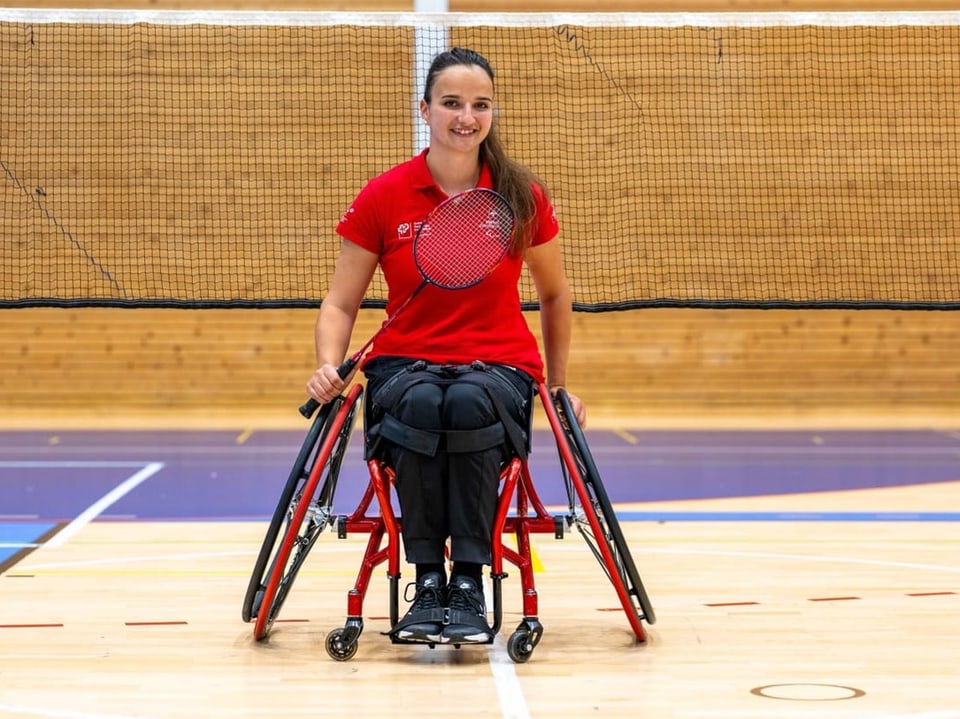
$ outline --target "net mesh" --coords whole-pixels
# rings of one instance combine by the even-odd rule
[[[416,22],[361,23],[347,14],[315,23],[233,24],[227,13],[214,22],[110,21],[38,21],[22,14],[0,22],[0,305],[315,306],[326,293],[339,243],[332,229],[366,179],[416,154],[422,131],[415,109],[423,69],[436,49],[454,45],[474,47],[495,66],[501,133],[509,151],[545,179],[558,210],[567,269],[577,310],[601,310],[648,306],[956,307],[960,296],[960,27],[957,23],[732,25],[680,23],[658,26],[578,22],[579,15],[537,24]],[[383,306],[385,287],[377,276],[364,306]],[[523,278],[523,300],[534,302],[532,282]]]

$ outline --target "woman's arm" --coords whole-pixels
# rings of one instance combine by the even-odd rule
[[[345,357],[360,304],[373,276],[379,260],[378,255],[348,241],[342,241],[329,291],[322,301],[315,328],[315,343],[318,368],[307,382],[307,393],[321,403],[328,402],[340,393],[352,376],[341,379],[337,373],[337,369]]]
[[[552,390],[566,386],[572,323],[572,300],[568,282],[564,271],[559,240],[555,238],[551,241],[526,249],[525,261],[532,275],[539,299],[542,338],[548,388]],[[570,394],[571,403],[580,424],[584,426],[586,418],[584,405],[576,395]]]

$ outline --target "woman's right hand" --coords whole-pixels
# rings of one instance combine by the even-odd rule
[[[324,364],[317,369],[307,382],[306,389],[309,396],[316,400],[322,405],[330,401],[339,395],[347,385],[347,380],[341,378],[338,373],[338,367],[331,364]]]

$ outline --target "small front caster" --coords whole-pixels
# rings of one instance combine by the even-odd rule
[[[528,661],[542,636],[542,626],[534,619],[525,619],[508,639],[507,646],[508,656],[516,663],[524,663]]]
[[[328,633],[325,642],[326,651],[331,658],[338,661],[348,661],[356,654],[358,647],[358,640],[363,628],[362,620],[349,619],[345,627],[335,629]]]

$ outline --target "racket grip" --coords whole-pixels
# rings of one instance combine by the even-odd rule
[[[305,419],[310,419],[316,410],[320,407],[320,403],[316,400],[310,397],[304,404],[299,407],[299,412]]]
[[[341,379],[345,379],[354,369],[358,361],[356,357],[351,357],[344,361],[337,369],[337,374]],[[320,406],[320,402],[310,397],[304,404],[299,407],[300,414],[306,418],[309,419]]]
[[[358,361],[356,357],[351,357],[347,359],[338,367],[337,372],[338,376],[342,379],[346,379],[356,366]]]

